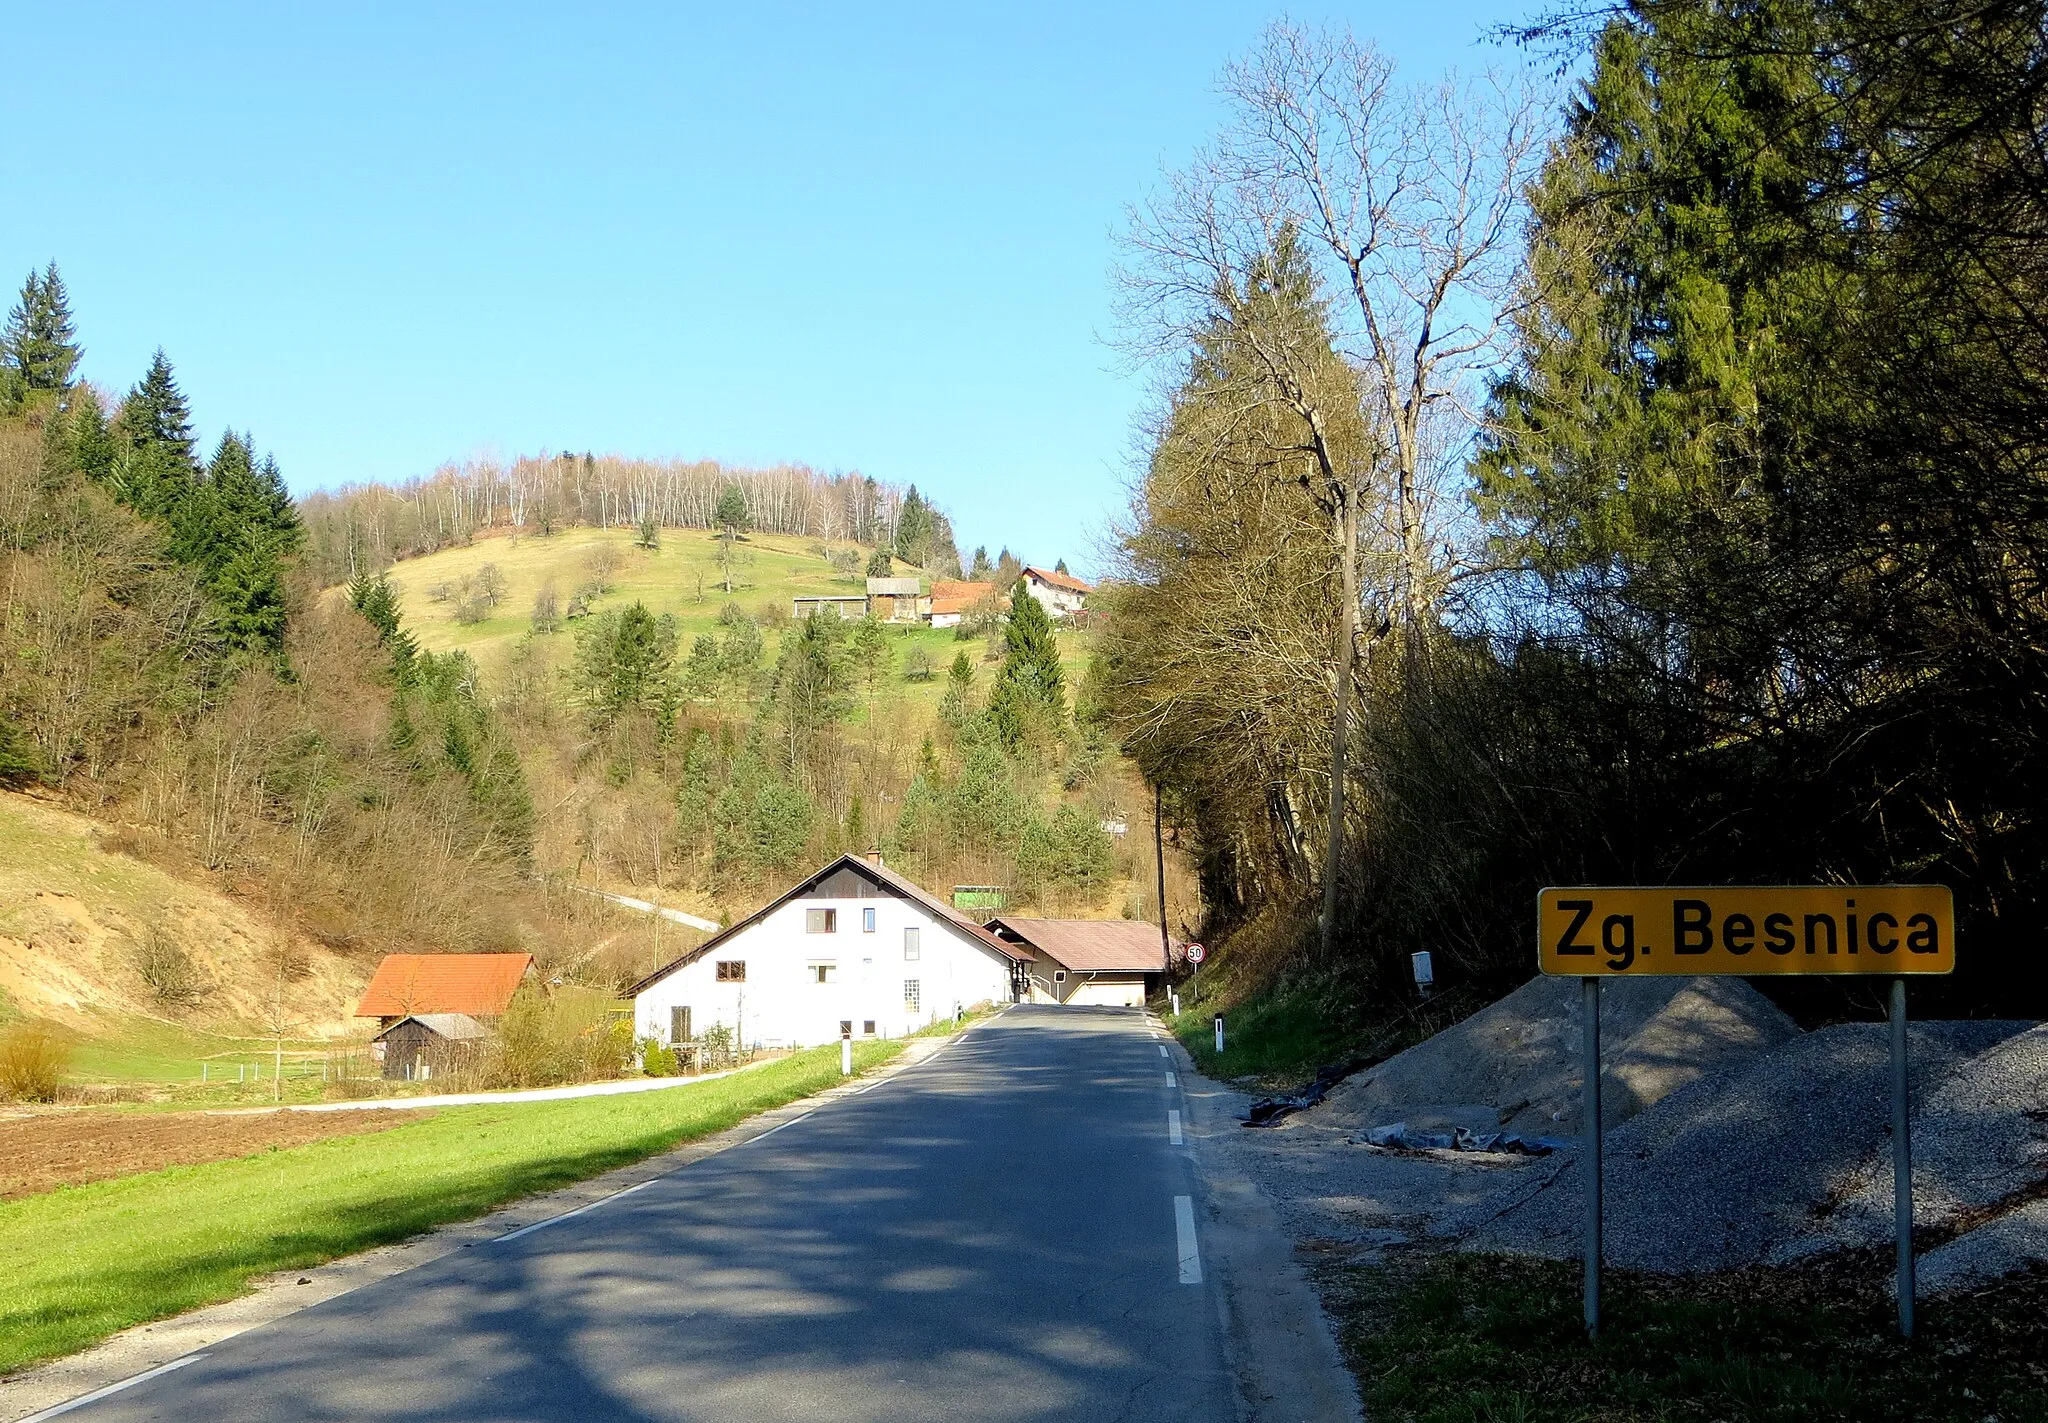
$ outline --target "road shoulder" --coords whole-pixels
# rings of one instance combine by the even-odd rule
[[[732,1128],[556,1190],[525,1197],[470,1220],[441,1226],[405,1241],[338,1258],[320,1266],[259,1278],[242,1297],[122,1331],[75,1355],[43,1363],[0,1380],[0,1423],[9,1423],[160,1366],[277,1319],[497,1237],[597,1203],[613,1195],[744,1144],[846,1096],[855,1095],[931,1059],[963,1035],[908,1039],[902,1054],[884,1066],[824,1092],[763,1112]]]
[[[1155,1022],[1153,1026],[1177,1063],[1190,1116],[1186,1133],[1199,1180],[1198,1220],[1205,1268],[1213,1277],[1242,1418],[1252,1423],[1335,1423],[1363,1418],[1356,1382],[1343,1359],[1330,1323],[1295,1254],[1293,1237],[1243,1161],[1240,1120],[1249,1098],[1200,1074],[1190,1055]]]

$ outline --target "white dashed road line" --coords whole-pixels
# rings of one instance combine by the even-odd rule
[[[1183,1142],[1183,1132],[1180,1112],[1176,1110],[1168,1110],[1168,1131],[1170,1144],[1174,1146],[1181,1146]]]
[[[1162,1058],[1168,1058],[1169,1054],[1167,1048],[1162,1044],[1157,1044],[1159,1053]]]
[[[1174,1198],[1174,1207],[1178,1252],[1178,1280],[1183,1285],[1199,1285],[1203,1281],[1191,1197],[1177,1194]]]
[[[1166,1073],[1166,1084],[1169,1088],[1173,1088],[1177,1087],[1177,1075],[1170,1071]]]
[[[655,1178],[617,1192],[575,1209],[526,1226],[495,1238],[491,1243],[495,1244],[508,1242],[535,1231],[559,1224],[626,1196],[647,1188],[662,1178]]]
[[[136,1385],[202,1360],[209,1356],[202,1352],[188,1355],[131,1377],[43,1410],[23,1419],[20,1423],[42,1423]]]

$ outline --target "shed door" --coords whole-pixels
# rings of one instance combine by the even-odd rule
[[[690,1006],[671,1006],[671,1028],[670,1043],[677,1044],[688,1042],[692,1037],[691,1010]]]

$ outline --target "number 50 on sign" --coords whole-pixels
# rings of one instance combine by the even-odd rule
[[[1560,976],[1609,977],[1672,974],[1765,975],[1946,974],[1953,971],[1955,938],[1952,894],[1946,886],[1887,885],[1820,887],[1546,887],[1539,896],[1539,962],[1542,972]]]

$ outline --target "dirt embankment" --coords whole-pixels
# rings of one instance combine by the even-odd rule
[[[283,1111],[257,1114],[64,1112],[0,1119],[0,1201],[72,1186],[175,1166],[224,1160],[334,1137],[378,1133],[431,1114],[417,1109],[366,1113],[310,1113]]]

